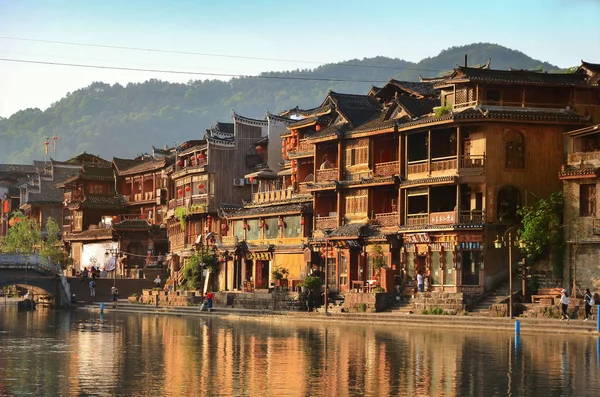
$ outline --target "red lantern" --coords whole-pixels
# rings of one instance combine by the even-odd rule
[[[201,183],[200,182],[197,186],[199,190],[200,190],[204,189],[205,185]]]
[[[292,174],[291,179],[291,180],[293,184],[296,180],[296,176]]]
[[[243,222],[243,228],[245,231],[248,227],[247,222],[245,219]]]
[[[280,217],[278,221],[278,225],[281,229],[283,226],[283,221]]]
[[[295,129],[292,130],[292,135],[295,136],[297,135],[297,130]]]
[[[10,212],[10,203],[7,199],[5,202],[4,200],[4,208],[3,212],[6,214]]]
[[[185,189],[186,193],[187,192],[191,191],[191,187],[190,186],[186,186]]]
[[[211,215],[207,215],[207,219],[210,221],[212,219]]]
[[[183,195],[183,190],[182,189],[178,189],[178,193],[180,196]]]
[[[251,183],[254,183],[255,179],[254,177],[250,177],[249,179]]]
[[[255,148],[257,152],[258,154],[259,152],[259,154],[263,152],[263,147],[259,145]]]
[[[260,222],[260,227],[263,228],[264,228],[264,226],[265,224],[263,219],[261,219]]]
[[[292,167],[295,167],[296,165],[296,160],[292,159],[291,164]]]
[[[282,147],[285,147],[286,143],[286,140],[284,139],[282,139]]]
[[[205,155],[201,153],[197,155],[198,159],[202,160],[205,159]]]
[[[179,167],[183,167],[184,163],[184,162],[183,160],[179,160],[177,163],[177,164]]]
[[[304,225],[305,223],[305,219],[303,216],[301,219],[301,225]]]
[[[316,124],[315,128],[317,132],[321,130],[321,126],[320,124]]]
[[[227,225],[224,221],[222,224],[221,222],[221,231],[222,233],[226,233],[227,231]]]

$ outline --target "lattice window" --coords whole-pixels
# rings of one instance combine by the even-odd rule
[[[368,209],[368,197],[367,192],[363,189],[359,192],[353,192],[348,195],[345,199],[345,204],[346,214],[367,213]]]
[[[525,168],[525,147],[524,136],[520,132],[513,130],[507,130],[504,135],[505,166],[506,169],[520,170]]]
[[[581,184],[580,187],[580,216],[595,216],[596,212],[596,184]]]
[[[346,166],[351,166],[361,164],[368,164],[368,146],[364,147],[350,148],[346,149]]]

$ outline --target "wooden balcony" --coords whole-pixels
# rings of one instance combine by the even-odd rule
[[[236,246],[238,242],[238,237],[236,236],[223,236],[221,237],[222,245],[225,246],[229,247],[233,246]]]
[[[70,202],[76,202],[80,201],[84,198],[83,194],[79,191],[72,191],[64,194],[64,200],[69,203]]]
[[[407,170],[407,174],[429,173],[429,163],[427,159],[424,160],[414,161],[408,163]]]
[[[329,169],[317,170],[315,181],[317,183],[328,182],[338,180],[338,168],[333,168]]]
[[[429,225],[443,225],[466,224],[476,224],[485,222],[485,214],[483,210],[463,210],[461,211],[434,212],[427,214],[422,213],[416,214],[408,214],[406,220],[406,226],[413,227],[421,227]]]
[[[458,169],[458,160],[456,156],[451,156],[453,157],[448,157],[436,159],[432,159],[431,164],[431,173],[438,172],[450,171]]]
[[[400,170],[399,165],[399,161],[391,161],[393,162],[388,162],[376,163],[374,167],[374,177],[380,177],[391,176],[399,174]]]
[[[383,213],[375,214],[375,220],[379,225],[388,227],[397,226],[398,226],[399,222],[399,213],[397,212],[391,212],[389,213]]]
[[[483,169],[485,165],[485,155],[471,155],[469,156],[461,156],[460,161],[460,169]]]
[[[579,152],[569,153],[567,160],[568,164],[573,165],[578,165],[582,162],[595,161],[600,161],[600,151],[589,151],[587,152]]]
[[[290,158],[309,157],[314,155],[315,148],[315,144],[308,143],[308,141],[304,140],[300,140],[296,148],[289,152]]]
[[[425,226],[428,224],[429,216],[428,214],[418,213],[420,214],[408,214],[406,220],[406,226],[412,227],[416,227]]]
[[[335,229],[337,226],[337,216],[330,216],[328,217],[317,217],[316,220],[315,228],[318,230],[331,229]]]
[[[293,193],[292,189],[283,189],[279,190],[275,190],[262,192],[253,193],[253,200],[252,198],[253,203],[258,203],[273,202],[291,199]]]
[[[185,247],[185,233],[177,233],[177,234],[169,236],[169,242],[172,249],[183,248]]]
[[[190,209],[190,212],[195,213],[200,213],[207,212],[209,205],[208,195],[204,194],[206,195],[201,195],[170,200],[168,204],[168,210],[174,209],[178,207],[184,207]]]
[[[482,210],[461,210],[459,214],[459,223],[463,224],[480,223],[485,222],[485,212]]]

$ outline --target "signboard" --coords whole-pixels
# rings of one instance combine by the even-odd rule
[[[413,234],[405,234],[404,237],[404,242],[407,243],[415,244],[420,243],[428,243],[432,241],[427,233],[415,233]]]
[[[430,224],[434,225],[449,224],[455,224],[456,214],[455,210],[450,212],[443,212],[431,213],[430,216]]]
[[[272,252],[267,251],[265,252],[246,252],[245,257],[245,259],[250,260],[254,260],[252,259],[259,260],[272,260]]]

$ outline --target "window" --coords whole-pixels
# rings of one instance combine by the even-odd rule
[[[441,259],[439,251],[434,251],[432,252],[431,253],[431,279],[432,285],[437,285],[441,284],[441,270],[442,272],[440,260]]]
[[[284,226],[283,231],[284,237],[289,238],[296,237],[300,237],[302,228],[301,225],[301,216],[288,216],[284,218]]]
[[[237,237],[239,241],[244,240],[244,236],[243,221],[241,220],[237,220],[232,222],[233,230],[233,235]]]
[[[596,184],[581,184],[580,187],[580,216],[584,217],[587,216],[595,216],[596,210]]]
[[[361,164],[368,164],[368,146],[364,146],[366,147],[362,147],[350,148],[346,149],[346,166],[351,166]]]
[[[93,194],[97,195],[106,194],[105,191],[105,186],[102,184],[93,183],[87,185],[87,189],[86,189],[88,194]]]
[[[278,218],[274,217],[270,218],[265,219],[264,224],[264,228],[265,228],[264,232],[265,238],[270,239],[274,239],[278,237],[279,235],[279,231]]]
[[[340,267],[339,284],[342,285],[347,285],[348,283],[348,259],[345,255],[341,255],[340,258]]]
[[[503,187],[498,193],[497,198],[497,216],[498,220],[503,221],[507,221],[516,220],[517,210],[520,204],[520,194],[517,188],[512,186]]]
[[[260,226],[259,219],[251,219],[247,221],[246,239],[249,240],[256,240],[261,238],[261,231]]]
[[[361,189],[350,193],[345,199],[345,213],[348,214],[367,213],[368,209],[368,191],[365,189]]]
[[[454,272],[453,274],[454,266],[454,259],[453,252],[451,251],[446,251],[445,254],[444,277],[444,285],[454,285]]]
[[[501,101],[501,92],[498,90],[487,90],[486,93],[486,102],[491,103],[500,103]]]
[[[520,132],[512,130],[505,131],[504,140],[505,162],[505,169],[521,170],[525,168],[524,136]]]

